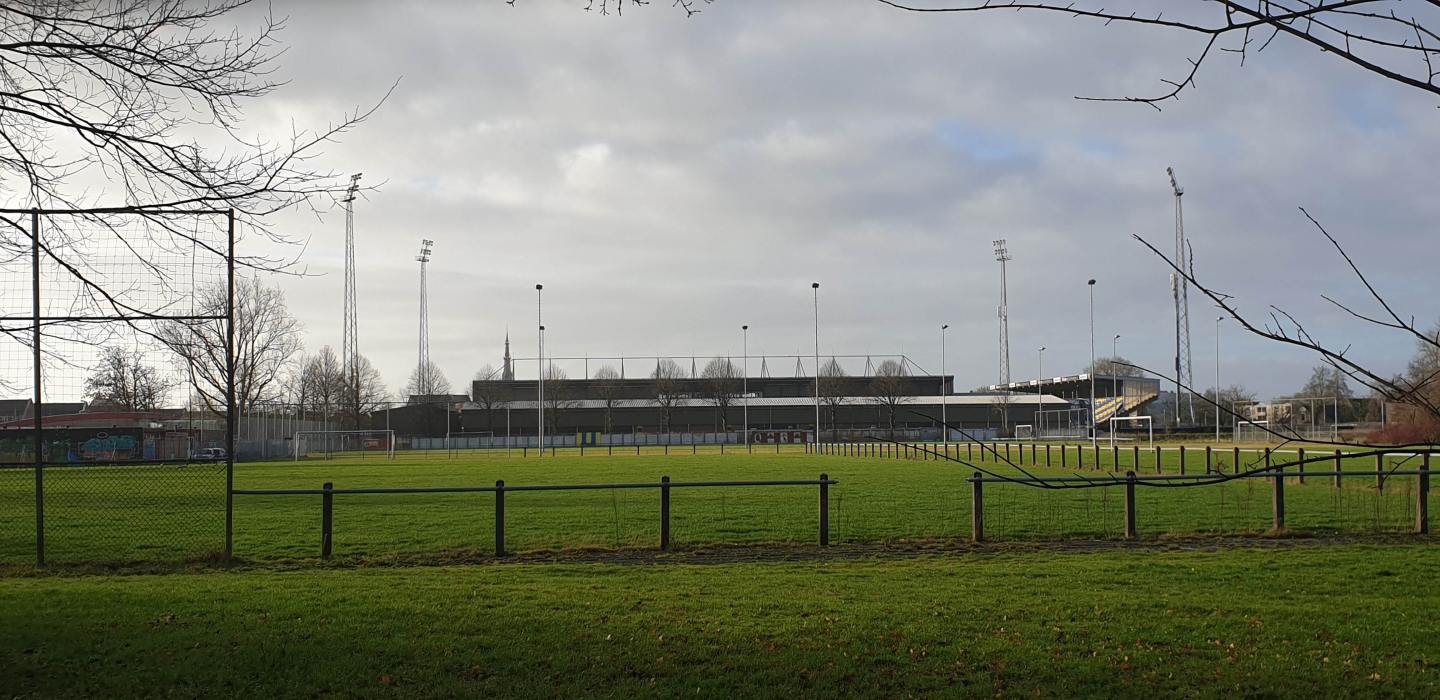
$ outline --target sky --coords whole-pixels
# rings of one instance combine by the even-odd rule
[[[1143,105],[1075,100],[1156,92],[1183,73],[1203,42],[1196,36],[1035,14],[917,15],[864,0],[718,0],[690,18],[664,1],[606,16],[584,11],[584,0],[471,1],[448,3],[290,3],[272,7],[286,19],[275,76],[286,85],[247,107],[245,127],[267,135],[323,125],[392,93],[371,119],[326,149],[315,165],[342,173],[363,172],[368,191],[355,210],[360,348],[397,393],[417,361],[420,240],[435,241],[429,272],[430,354],[460,392],[483,364],[498,366],[508,328],[516,357],[536,355],[536,284],[542,284],[549,356],[741,356],[744,324],[750,355],[812,354],[816,343],[811,282],[819,282],[819,354],[904,354],[926,372],[941,371],[941,325],[947,325],[944,369],[963,391],[997,382],[1000,273],[990,242],[1007,239],[1012,380],[1035,378],[1042,345],[1046,377],[1083,372],[1091,354],[1089,279],[1094,278],[1094,352],[1109,356],[1115,334],[1121,356],[1157,370],[1174,364],[1174,309],[1167,265],[1132,237],[1174,252],[1174,199],[1165,168],[1173,166],[1184,189],[1185,224],[1198,275],[1259,319],[1274,305],[1303,320],[1311,334],[1386,372],[1399,372],[1414,350],[1411,341],[1348,319],[1319,295],[1375,311],[1363,288],[1299,209],[1303,206],[1335,235],[1396,308],[1428,327],[1440,314],[1433,226],[1440,209],[1434,186],[1440,143],[1435,100],[1282,38],[1245,64],[1224,53],[1203,66],[1195,88],[1159,111]],[[306,275],[273,277],[306,327],[308,351],[341,344],[343,211],[283,213],[271,225],[304,244],[278,250],[299,260]],[[1250,336],[1229,320],[1219,323],[1221,384],[1242,384],[1263,398],[1296,391],[1319,358]],[[1192,292],[1190,306],[1194,383],[1203,388],[1215,383],[1217,308]],[[275,251],[252,235],[242,240],[242,255]],[[793,361],[768,361],[771,374],[790,375]],[[585,372],[584,363],[565,363],[571,377]]]

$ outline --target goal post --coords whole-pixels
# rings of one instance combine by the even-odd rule
[[[395,445],[394,430],[332,430],[298,431],[294,434],[293,445],[295,462],[314,454],[322,455],[326,459],[330,459],[337,455],[357,454],[363,459],[368,454],[382,455],[389,459],[394,459]]]
[[[1017,424],[1015,427],[1014,436],[1017,441],[1022,441],[1026,440],[1035,441],[1035,433],[1034,426],[1030,424]]]
[[[1116,429],[1115,424],[1121,422],[1144,422],[1148,430],[1149,447],[1153,449],[1154,445],[1153,428],[1153,421],[1151,416],[1145,415],[1139,416],[1114,416],[1108,419],[1111,423],[1112,431]]]

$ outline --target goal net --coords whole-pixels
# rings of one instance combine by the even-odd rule
[[[1269,430],[1269,420],[1244,420],[1236,423],[1233,432],[1235,444],[1251,444],[1256,443],[1267,444],[1276,438]]]
[[[1154,448],[1153,433],[1153,421],[1151,416],[1145,415],[1140,416],[1114,416],[1109,419],[1111,423],[1113,431],[1118,432],[1122,429],[1121,424],[1129,424],[1125,429],[1142,427],[1138,424],[1143,423],[1143,428],[1147,431],[1148,439],[1150,448]]]
[[[295,460],[320,458],[331,459],[338,457],[379,458],[393,459],[395,443],[393,430],[327,430],[325,431],[297,431],[293,438]]]
[[[1016,440],[1023,441],[1029,441],[1034,440],[1036,436],[1034,426],[1022,424],[1023,425],[1016,425],[1014,434]]]

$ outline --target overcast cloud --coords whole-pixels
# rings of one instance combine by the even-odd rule
[[[295,3],[275,7],[288,18],[278,76],[289,84],[249,109],[249,126],[264,133],[322,124],[399,86],[375,117],[326,152],[324,164],[382,186],[356,207],[361,347],[397,392],[416,362],[419,239],[436,241],[430,272],[431,355],[460,391],[483,363],[498,365],[507,326],[518,356],[535,355],[535,283],[543,283],[550,355],[740,355],[742,324],[749,324],[751,354],[812,352],[810,282],[820,282],[821,354],[903,352],[931,373],[940,371],[939,325],[950,324],[948,367],[962,390],[996,382],[998,277],[990,241],[1008,238],[1013,376],[1033,378],[1040,345],[1049,376],[1081,371],[1089,360],[1087,278],[1096,277],[1096,353],[1107,356],[1115,333],[1123,356],[1158,370],[1173,363],[1173,310],[1166,267],[1130,236],[1173,247],[1173,202],[1164,168],[1174,166],[1185,189],[1186,223],[1200,274],[1256,315],[1273,303],[1306,320],[1313,333],[1390,372],[1402,369],[1413,345],[1344,320],[1318,294],[1364,304],[1362,289],[1296,208],[1304,206],[1340,238],[1399,308],[1429,323],[1438,316],[1433,235],[1440,128],[1433,98],[1379,81],[1330,57],[1280,41],[1242,69],[1228,56],[1205,66],[1197,89],[1164,109],[1072,99],[1152,92],[1182,72],[1197,38],[1039,15],[920,16],[861,0],[794,2],[721,0],[691,19],[661,3],[606,18],[582,10],[581,0],[451,3]],[[320,220],[300,212],[278,220],[284,232],[310,240],[302,258],[312,276],[281,279],[293,310],[307,323],[309,350],[341,341],[343,216],[337,211]],[[1245,337],[1228,321],[1220,357],[1223,383],[1242,382],[1264,397],[1297,390],[1318,358]],[[1215,308],[1191,295],[1196,383],[1213,383]]]

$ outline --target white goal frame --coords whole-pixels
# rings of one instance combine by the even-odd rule
[[[384,436],[386,440],[386,458],[394,460],[396,443],[394,430],[384,429],[376,429],[374,430],[322,430],[296,431],[293,436],[293,443],[294,461],[299,461],[302,455],[309,452],[301,450],[302,440],[307,436],[342,436],[352,435],[357,437],[374,436]],[[327,450],[323,454],[333,454],[328,451],[329,440],[327,438],[326,443]],[[359,452],[363,455],[366,450],[360,449]]]
[[[1153,428],[1153,420],[1151,416],[1145,415],[1139,416],[1113,416],[1107,420],[1111,423],[1112,433],[1113,436],[1115,431],[1114,422],[1120,422],[1143,421],[1147,424],[1149,439],[1149,448],[1153,449],[1154,445]]]
[[[1035,429],[1033,424],[1017,424],[1015,427],[1015,441],[1023,440],[1027,439],[1033,441],[1036,439]],[[1021,429],[1027,429],[1029,433],[1027,437],[1021,437]]]
[[[1232,430],[1232,440],[1234,444],[1248,444],[1256,441],[1253,440],[1242,440],[1242,435],[1249,436],[1244,426],[1254,426],[1255,431],[1264,436],[1263,444],[1268,444],[1276,437],[1269,431],[1270,425],[1270,420],[1254,420],[1242,419],[1236,421]]]

